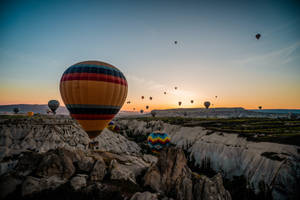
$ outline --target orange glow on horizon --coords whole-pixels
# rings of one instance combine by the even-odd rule
[[[300,98],[300,94],[293,92],[294,96],[289,96],[282,95],[276,98],[272,96],[259,96],[261,95],[247,97],[239,96],[220,96],[216,99],[212,94],[210,98],[202,97],[189,97],[170,94],[164,95],[162,91],[161,95],[152,95],[153,101],[148,100],[150,95],[145,96],[144,100],[140,99],[140,95],[129,94],[122,108],[123,111],[134,111],[133,107],[137,113],[142,109],[146,112],[156,109],[165,109],[188,108],[204,108],[203,103],[207,100],[211,102],[211,108],[220,107],[242,107],[246,109],[256,109],[261,106],[265,109],[300,109],[300,101],[296,101]],[[58,90],[36,87],[27,88],[14,86],[6,87],[2,85],[0,88],[1,99],[0,97],[0,105],[17,104],[47,104],[50,99],[55,99],[59,101],[61,106],[65,106],[61,98]],[[194,104],[190,104],[190,100],[194,100]],[[181,106],[178,105],[178,101],[182,102]],[[131,103],[127,105],[126,101],[131,101]],[[145,105],[149,105],[149,109],[147,110]],[[198,96],[204,96],[203,94]]]

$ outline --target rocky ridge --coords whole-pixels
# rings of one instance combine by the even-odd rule
[[[71,150],[86,150],[90,141],[87,135],[75,121],[71,119],[61,118],[46,118],[34,119],[26,118],[24,119],[8,119],[0,121],[0,161],[5,157],[9,157],[20,154],[25,151],[33,151],[43,153],[52,149],[63,148]],[[115,153],[122,153],[135,155],[139,153],[141,149],[137,144],[127,139],[123,136],[119,134],[116,134],[106,129],[93,141],[98,143],[97,150],[108,151]],[[0,175],[10,168],[14,166],[16,162],[7,160],[7,162],[2,162],[0,165]]]
[[[97,141],[97,150],[91,150],[87,148],[89,141],[88,137],[81,129],[79,125],[70,119],[12,119],[7,121],[0,121],[1,166],[0,187],[0,199],[51,199],[55,198],[74,199],[163,199],[187,199],[191,200],[198,199],[231,199],[230,194],[224,188],[220,174],[211,179],[205,176],[194,173],[187,167],[187,161],[181,149],[170,149],[160,155],[159,159],[155,156],[142,153],[140,147],[134,142],[121,135],[112,132],[105,129],[102,134],[93,141]],[[152,177],[162,177],[157,179]]]
[[[42,153],[28,152],[20,154],[17,158],[18,162],[14,169],[0,177],[0,199],[51,199],[55,198],[76,199],[84,199],[88,198],[97,199],[184,199],[188,200],[205,199],[210,199],[231,200],[229,192],[224,189],[221,175],[218,175],[211,179],[194,173],[186,166],[186,159],[181,149],[169,149],[161,154],[158,161],[150,163],[143,159],[143,157],[124,154],[117,154],[99,151],[68,150],[61,148]]]
[[[267,189],[270,190],[274,199],[296,199],[299,194],[298,190],[300,177],[300,161],[299,150],[297,146],[263,142],[258,143],[249,141],[242,137],[238,137],[238,135],[219,132],[211,132],[202,127],[184,127],[177,125],[172,125],[158,121],[154,121],[146,122],[138,120],[125,120],[119,119],[117,123],[123,131],[123,134],[133,137],[145,137],[154,130],[161,130],[168,133],[171,137],[171,143],[186,150],[189,154],[189,160],[194,162],[197,168],[204,168],[208,165],[212,169],[217,172],[221,172],[224,177],[231,179],[237,176],[243,176],[248,180],[249,187],[252,187],[257,194],[262,186]]]

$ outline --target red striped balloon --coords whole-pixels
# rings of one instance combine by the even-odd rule
[[[128,88],[126,79],[122,72],[114,66],[104,62],[96,61],[83,61],[85,62],[80,62],[69,67],[62,76],[60,83],[60,92],[63,100],[72,117],[77,120],[82,127],[87,133],[91,139],[99,135],[102,131],[119,111],[124,103],[127,95]]]

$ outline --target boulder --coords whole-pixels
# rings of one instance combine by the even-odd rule
[[[28,176],[23,183],[21,191],[22,191],[22,196],[25,196],[30,195],[35,193],[40,192],[47,189],[52,189],[52,190],[65,183],[66,183],[67,180],[63,180],[58,178],[59,177],[54,176],[47,178],[38,178],[30,176]]]
[[[19,161],[15,169],[15,170],[19,176],[26,176],[35,171],[41,161],[43,157],[42,155],[35,152],[26,152],[22,154],[21,153],[19,160]]]
[[[110,173],[110,179],[113,180],[118,180],[129,181],[135,184],[136,184],[135,174],[130,170],[123,165],[118,163],[116,159],[112,160],[109,167]]]
[[[75,167],[74,167],[72,159],[76,156],[72,155],[75,154],[65,149],[55,149],[57,150],[47,152],[45,156],[44,156],[37,169],[36,174],[37,176],[42,177],[48,177],[55,176],[59,177],[63,179],[67,179],[71,177],[75,172]]]
[[[105,176],[107,171],[107,167],[104,161],[100,156],[97,161],[96,161],[92,170],[90,174],[90,180],[95,181],[102,181],[104,177]]]
[[[131,198],[130,200],[158,200],[158,195],[154,193],[151,193],[147,191],[142,193],[139,192],[135,193]]]
[[[77,174],[76,176],[71,179],[70,184],[73,188],[74,190],[78,190],[84,187],[86,187],[87,184],[86,179],[87,179],[87,175],[83,174]]]

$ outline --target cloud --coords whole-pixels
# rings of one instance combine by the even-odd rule
[[[267,53],[262,55],[257,55],[243,59],[235,61],[236,63],[241,65],[255,63],[271,63],[282,64],[286,64],[292,61],[298,57],[292,54],[295,52],[299,47],[300,49],[300,41],[295,42],[295,43],[283,48],[273,51]]]

